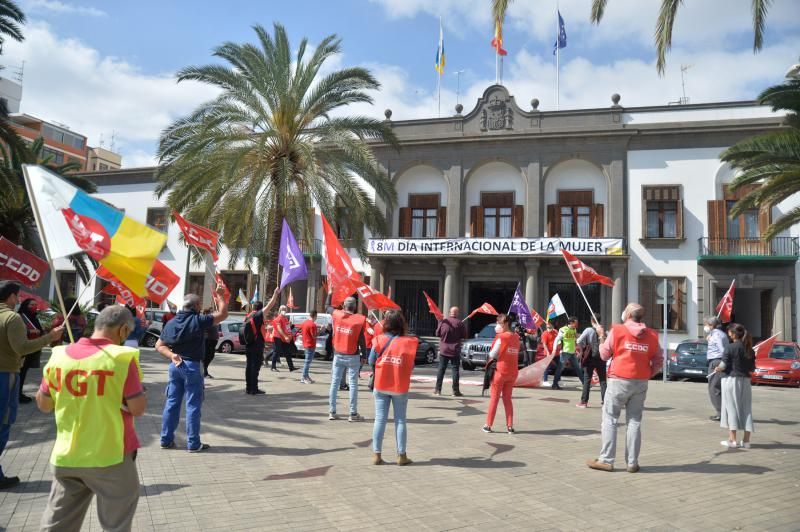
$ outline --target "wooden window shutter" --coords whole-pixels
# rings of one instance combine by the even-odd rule
[[[759,210],[759,215],[758,219],[759,229],[760,233],[764,233],[771,222],[772,206],[767,206],[763,207]]]
[[[562,191],[558,191],[558,202],[560,205],[581,206],[593,205],[593,190],[564,190]]]
[[[676,238],[684,238],[684,227],[683,221],[684,217],[683,206],[683,201],[679,198],[676,202]]]
[[[660,306],[657,310],[655,303],[655,295],[653,279],[648,277],[639,277],[639,304],[643,306],[646,310],[645,323],[649,326],[655,328],[657,322],[653,320],[660,310]]]
[[[709,239],[724,239],[726,236],[727,223],[726,225],[726,200],[709,200],[707,204],[708,206],[708,225]]]
[[[399,209],[399,237],[411,237],[412,227],[412,209],[408,207],[404,207]]]
[[[560,236],[560,228],[559,205],[552,204],[547,206],[547,229],[549,237],[556,237]]]
[[[491,208],[512,207],[514,204],[514,192],[483,192],[481,195],[481,206]]]
[[[472,237],[484,237],[484,223],[483,208],[479,206],[472,206],[470,209],[470,232]]]
[[[512,237],[522,237],[523,235],[524,211],[524,207],[521,205],[515,205],[513,209],[512,222]]]
[[[592,208],[592,237],[601,237],[605,236],[604,231],[604,204],[594,204]]]
[[[422,209],[431,209],[438,208],[440,203],[440,198],[439,194],[409,194],[409,202],[408,206],[411,208]]]
[[[446,215],[447,207],[439,207],[437,217],[437,236],[441,238],[446,237]]]

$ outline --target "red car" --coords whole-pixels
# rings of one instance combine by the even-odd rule
[[[756,359],[756,368],[751,377],[751,383],[770,384],[800,387],[800,346],[793,342],[775,342],[767,358]]]

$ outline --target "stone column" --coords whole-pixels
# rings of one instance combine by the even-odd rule
[[[541,204],[540,189],[541,185],[540,178],[540,163],[537,161],[528,164],[527,171],[527,188],[525,208],[527,212],[525,214],[526,221],[524,233],[526,237],[537,237],[542,235],[542,230],[540,226],[541,212]]]
[[[452,165],[450,169],[445,171],[448,185],[447,212],[446,216],[447,220],[446,229],[446,234],[447,238],[456,238],[462,235],[462,223],[463,217],[461,216],[462,206],[462,196],[461,192],[462,184],[462,169],[461,165]]]
[[[307,294],[306,297],[306,310],[316,309],[317,306],[318,290],[320,282],[320,272],[318,268],[321,263],[310,259],[308,266]]]
[[[441,311],[447,315],[450,307],[457,305],[456,290],[458,278],[458,261],[454,259],[445,259],[443,262],[445,269],[444,287],[443,292],[442,306]]]
[[[384,269],[385,265],[382,260],[375,258],[370,258],[369,261],[371,269],[370,278],[370,287],[380,292],[384,292],[383,288],[384,280]]]
[[[612,277],[614,284],[612,290],[611,313],[611,318],[604,321],[609,324],[614,323],[620,323],[620,318],[625,306],[624,297],[624,277],[627,265],[623,262],[615,262],[611,263]]]
[[[202,303],[203,308],[213,307],[212,291],[216,289],[216,281],[214,276],[211,272],[215,271],[216,267],[210,253],[204,251],[204,260],[205,264],[204,275],[204,285]]]
[[[537,260],[530,259],[525,261],[526,282],[525,283],[525,298],[526,302],[529,307],[537,308],[539,295],[538,290],[538,281],[539,261]]]

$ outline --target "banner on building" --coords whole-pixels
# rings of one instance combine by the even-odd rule
[[[562,250],[578,255],[623,255],[625,252],[623,239],[619,238],[463,238],[441,239],[412,239],[395,238],[391,239],[369,239],[368,254],[383,255],[512,255],[520,256],[561,255]]]

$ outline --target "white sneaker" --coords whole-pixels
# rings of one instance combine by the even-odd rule
[[[724,440],[720,442],[721,445],[730,449],[734,449],[738,447],[736,442],[732,442],[728,440]]]
[[[329,420],[338,420],[339,418],[337,414],[335,413],[329,413]]]
[[[349,422],[357,422],[364,421],[364,417],[358,414],[351,414],[348,419]]]
[[[543,381],[541,385],[543,387],[552,387],[552,382],[544,381]]]
[[[750,449],[751,447],[751,446],[750,442],[742,442],[737,445],[741,448]]]
[[[306,379],[305,378],[301,378],[299,382],[302,384],[306,384],[308,383]]]

